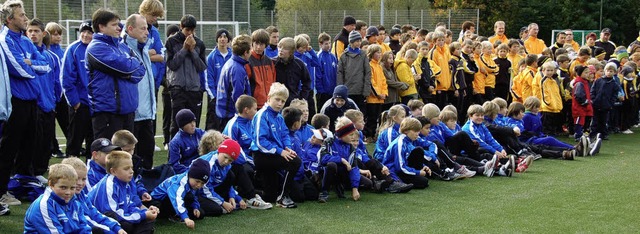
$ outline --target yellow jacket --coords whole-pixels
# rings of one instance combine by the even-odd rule
[[[535,37],[529,37],[528,39],[524,41],[525,49],[526,47],[526,52],[529,54],[541,54],[543,50],[547,47],[544,41]]]
[[[539,72],[535,73],[535,74],[531,82],[531,93],[532,95],[537,97],[540,100],[542,100],[542,96],[541,85],[542,75],[540,70]]]
[[[486,74],[482,72],[483,65],[480,56],[474,54],[474,60],[477,66],[478,66],[478,70],[479,71],[474,74],[474,79],[472,82],[473,90],[474,94],[485,94],[485,86]]]
[[[383,42],[379,42],[376,44],[380,45],[381,49],[381,54],[383,54],[387,52],[392,51],[389,45]]]
[[[513,79],[519,70],[518,65],[519,61],[524,58],[520,54],[516,53],[515,55],[510,54],[512,53],[507,53],[507,58],[511,63],[512,66],[510,67],[512,68],[511,77]]]
[[[580,47],[580,46],[577,42],[572,40],[571,45],[575,52],[577,53],[579,51]]]
[[[429,59],[435,62],[436,65],[441,68],[448,68],[449,60],[450,62],[451,56],[450,51],[445,47],[439,47],[435,46],[429,53]],[[447,91],[451,89],[451,71],[448,69],[441,69],[440,74],[436,76],[436,87],[435,87],[437,91]]]
[[[338,40],[337,40],[332,44],[332,48],[331,51],[337,58],[339,60],[341,56],[344,52],[346,48],[349,45],[345,45],[342,41]]]
[[[372,92],[370,94],[367,98],[367,103],[376,104],[383,104],[385,99],[381,99],[376,95],[388,95],[388,89],[385,75],[382,67],[378,61],[372,59],[370,60],[371,72],[372,76],[371,77]]]
[[[491,44],[495,44],[496,41],[501,41],[503,45],[504,44],[507,44],[509,40],[505,34],[501,35],[503,36],[497,35],[495,35],[488,38],[489,42],[491,42]]]
[[[523,103],[524,100],[522,98],[522,86],[521,84],[522,74],[524,74],[524,70],[523,72],[516,74],[513,79],[513,84],[510,91],[512,98],[513,102],[516,102]]]
[[[527,98],[533,95],[532,88],[532,82],[534,78],[536,73],[535,69],[529,66],[527,66],[527,68],[522,72],[525,74],[521,74],[520,82],[521,88],[520,86],[521,92],[521,98],[523,101]]]
[[[560,85],[558,81],[552,77],[544,77],[541,81],[541,91],[542,95],[541,102],[541,111],[545,112],[556,113],[560,113],[563,107],[563,103],[560,91]]]
[[[499,68],[496,64],[493,58],[489,55],[483,54],[480,59],[481,60],[481,64],[485,69],[487,73],[485,79],[485,87],[495,88],[496,80],[496,76],[499,72]]]
[[[412,63],[413,67],[418,75],[422,75],[423,72],[421,67],[422,61],[423,59],[427,59],[433,76],[432,78],[433,78],[439,74],[440,74],[441,70],[440,66],[437,65],[434,61],[427,58],[423,56],[419,52],[417,59]]]
[[[414,94],[417,94],[416,82],[414,78],[413,73],[410,66],[409,66],[404,58],[399,58],[401,59],[396,59],[394,62],[394,66],[398,80],[409,85],[408,89],[400,91],[400,95],[401,97]]]

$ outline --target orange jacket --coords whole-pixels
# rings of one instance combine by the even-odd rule
[[[385,75],[382,67],[378,61],[371,59],[369,63],[371,67],[371,85],[372,91],[367,98],[367,103],[376,104],[383,104],[385,99],[381,99],[376,95],[388,95],[388,89]]]
[[[445,47],[434,47],[429,53],[429,58],[437,64],[441,68],[447,68],[451,57],[450,51]],[[436,76],[436,91],[446,91],[450,90],[452,86],[451,81],[451,71],[448,69],[441,69],[440,74]]]
[[[529,37],[528,39],[524,41],[525,49],[526,47],[526,52],[529,54],[541,54],[543,50],[547,47],[544,41],[535,37]]]

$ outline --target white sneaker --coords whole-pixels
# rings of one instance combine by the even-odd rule
[[[154,151],[157,152],[161,151],[161,148],[157,146],[154,145]]]
[[[474,176],[475,176],[476,172],[474,171],[468,170],[465,166],[461,166],[461,168],[456,172],[460,174],[465,178],[470,178]]]
[[[16,206],[21,205],[21,202],[8,192],[6,193],[0,197],[0,202],[4,203],[11,206]]]
[[[45,185],[49,184],[48,183],[48,179],[41,175],[39,175],[35,177],[37,178],[35,179],[38,179],[40,183],[41,183]]]
[[[498,156],[494,154],[492,158],[492,160],[486,162],[485,166],[484,167],[484,175],[488,177],[492,177],[494,175],[495,169],[495,168],[499,162],[498,160]]]
[[[257,209],[263,210],[270,209],[273,207],[271,203],[266,202],[262,200],[260,196],[256,194],[257,195],[253,198],[248,200],[247,203],[248,208]]]
[[[167,151],[168,151],[168,144],[164,144],[164,150]]]
[[[626,130],[621,133],[626,134],[634,134],[632,133],[634,132],[629,129]]]

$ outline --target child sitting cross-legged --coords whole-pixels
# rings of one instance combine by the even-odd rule
[[[200,219],[204,218],[204,212],[201,208],[197,197],[197,193],[202,193],[201,189],[209,179],[210,173],[210,166],[207,161],[200,159],[195,159],[192,163],[187,171],[168,178],[155,188],[152,192],[153,199],[151,203],[163,210],[161,217],[168,217],[173,220],[184,223],[189,229],[195,229],[195,224],[193,219]]]
[[[400,131],[401,135],[396,138],[389,146],[385,152],[383,164],[388,167],[392,176],[396,179],[402,180],[405,183],[409,183],[413,184],[413,188],[422,189],[429,187],[429,181],[427,177],[431,175],[431,169],[425,165],[426,162],[424,149],[417,147],[412,143],[419,138],[419,136],[422,126],[419,120],[412,118],[405,118],[400,125]]]

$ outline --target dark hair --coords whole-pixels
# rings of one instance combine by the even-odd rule
[[[257,101],[254,97],[247,95],[242,94],[237,100],[235,104],[235,106],[237,113],[241,113],[243,112],[245,108],[250,108],[257,103]]]
[[[267,45],[269,44],[269,39],[270,35],[269,34],[266,30],[262,29],[257,29],[259,30],[254,31],[251,36],[252,43],[262,44]]]
[[[386,31],[385,27],[382,25],[378,25],[377,28],[380,32],[380,30],[385,30]]]
[[[416,118],[419,122],[420,121],[422,127],[423,127],[428,124],[430,125],[431,124],[430,119],[424,116],[420,116]]]
[[[195,17],[194,16],[190,14],[186,14],[181,18],[180,23],[181,28],[184,28],[195,29],[197,25],[197,21]]]
[[[524,113],[525,109],[525,106],[521,103],[516,102],[512,102],[509,106],[507,115],[508,117],[512,117],[517,115],[520,113]]]
[[[99,29],[99,25],[103,25],[105,26],[111,21],[115,19],[120,20],[119,16],[116,12],[111,10],[107,8],[100,8],[94,12],[92,16],[93,30],[95,32],[100,32]]]
[[[41,29],[40,30],[44,32],[45,28],[45,26],[43,22],[39,19],[38,18],[34,18],[30,20],[29,19],[28,26],[37,26]]]
[[[168,26],[167,25],[166,32],[166,37],[170,37],[173,34],[180,31],[180,29],[178,25],[173,24]]]
[[[286,124],[288,128],[291,128],[296,122],[300,122],[301,120],[302,113],[299,109],[291,107],[288,107],[284,109],[283,108],[282,115]]]
[[[326,115],[321,113],[317,113],[312,117],[311,124],[315,129],[319,129],[324,127],[328,127],[329,126],[330,118]]]

